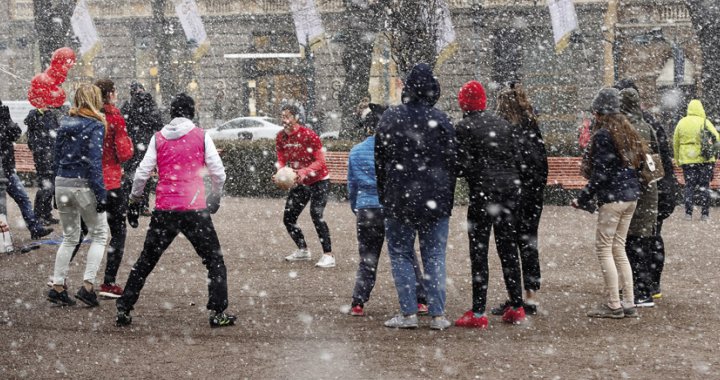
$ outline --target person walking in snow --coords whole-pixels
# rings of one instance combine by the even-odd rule
[[[131,324],[132,320],[130,313],[134,308],[145,282],[164,252],[180,233],[187,237],[207,269],[209,299],[207,305],[209,312],[209,323],[211,327],[221,327],[234,325],[236,317],[225,312],[228,305],[227,272],[217,234],[211,217],[219,208],[226,176],[223,164],[212,139],[191,122],[195,115],[195,101],[185,93],[173,97],[170,107],[172,121],[152,137],[146,153],[135,174],[129,207],[131,212],[137,215],[141,210],[141,200],[145,185],[153,170],[157,168],[158,184],[156,191],[156,206],[151,217],[142,252],[132,269],[122,295],[117,301],[116,325],[123,326]],[[211,193],[205,198],[205,186],[202,175],[206,170],[211,179]]]
[[[300,109],[293,105],[287,104],[282,107],[281,117],[283,128],[276,136],[277,168],[290,167],[296,174],[296,185],[289,191],[284,210],[283,221],[286,228],[297,249],[290,255],[284,258],[288,261],[297,261],[310,260],[311,256],[304,235],[297,222],[299,216],[309,202],[311,218],[321,243],[323,254],[315,266],[322,268],[330,268],[335,267],[336,263],[332,250],[330,231],[323,215],[327,200],[329,189],[329,172],[326,165],[321,141],[317,134],[310,129],[300,124]]]
[[[440,85],[428,64],[421,63],[414,66],[407,75],[402,94],[403,104],[389,109],[383,114],[375,136],[375,166],[379,199],[385,213],[385,228],[389,255],[401,312],[383,324],[388,328],[418,328],[416,286],[417,280],[413,264],[415,240],[418,236],[425,278],[431,329],[444,330],[452,325],[445,317],[446,283],[446,250],[450,215],[452,211],[456,178],[456,154],[455,131],[448,116],[434,107],[440,96]]]

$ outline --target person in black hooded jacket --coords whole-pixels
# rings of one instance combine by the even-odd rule
[[[445,254],[450,216],[454,199],[456,160],[455,131],[448,116],[434,107],[440,95],[440,86],[429,65],[421,63],[413,67],[407,76],[402,96],[403,104],[389,109],[383,114],[376,133],[375,150],[375,165],[379,200],[385,211],[386,233],[393,275],[400,302],[401,314],[385,322],[385,326],[399,328],[417,328],[416,276],[413,265],[415,235],[419,235],[420,249],[425,277],[429,313],[433,318],[430,324],[431,329],[441,330],[450,326],[450,322],[444,317],[446,280]]]
[[[30,111],[24,122],[27,127],[27,135],[28,147],[32,152],[36,170],[36,177],[39,189],[36,193],[35,199],[34,210],[36,217],[44,221],[45,224],[55,224],[59,223],[59,219],[55,219],[52,215],[52,199],[54,192],[54,182],[55,174],[52,168],[54,160],[54,148],[56,132],[60,125],[60,119],[64,113],[61,109],[53,108],[45,108],[43,109],[34,109]]]
[[[509,301],[503,313],[503,321],[510,323],[521,323],[525,318],[521,281],[521,274],[517,242],[518,210],[520,203],[520,177],[522,161],[520,142],[522,134],[520,126],[512,124],[490,112],[486,112],[486,97],[484,87],[478,81],[470,81],[463,86],[458,95],[458,101],[464,113],[463,118],[456,126],[460,175],[466,178],[470,192],[470,202],[467,219],[470,250],[473,294],[472,308],[454,323],[458,327],[486,328],[489,323],[485,314],[488,283],[488,253],[490,234],[494,228],[497,250],[500,258]]]

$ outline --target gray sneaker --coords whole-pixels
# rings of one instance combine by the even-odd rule
[[[435,318],[435,317],[431,319],[430,324],[430,329],[433,330],[444,330],[450,327],[452,322],[448,321],[443,315],[443,317]]]
[[[639,318],[639,315],[637,311],[637,308],[633,306],[634,307],[627,307],[627,308],[623,306],[623,309],[624,317],[629,318]]]
[[[625,317],[624,311],[622,307],[615,309],[611,309],[608,305],[603,303],[590,310],[586,314],[587,316],[593,318],[604,318],[621,319]]]
[[[413,329],[418,327],[418,320],[416,314],[405,316],[400,314],[388,320],[384,324],[384,326],[392,328],[409,329]]]
[[[298,249],[295,251],[290,255],[285,257],[285,260],[290,261],[301,261],[310,260],[311,256],[310,252],[306,249]]]

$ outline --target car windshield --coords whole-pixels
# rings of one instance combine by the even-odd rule
[[[245,128],[252,127],[260,127],[264,125],[260,121],[248,119],[243,119],[241,120],[232,120],[224,124],[218,128],[219,131],[231,129]]]

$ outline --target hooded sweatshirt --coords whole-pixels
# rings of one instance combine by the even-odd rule
[[[448,116],[434,107],[440,95],[440,85],[433,75],[431,68],[426,64],[418,64],[409,72],[403,91],[403,105],[389,108],[383,115],[378,126],[375,143],[375,167],[379,200],[389,216],[410,223],[430,222],[450,216],[454,200],[456,155],[455,130]]]
[[[689,102],[687,116],[680,120],[676,127],[673,138],[674,152],[674,157],[677,164],[682,165],[704,163],[714,163],[716,159],[712,158],[706,161],[700,154],[701,150],[700,130],[705,127],[713,133],[718,141],[720,136],[712,123],[706,117],[703,105],[699,100],[696,99]]]
[[[142,198],[144,188],[153,170],[157,167],[159,180],[156,190],[156,209],[164,211],[190,211],[206,209],[205,192],[203,177],[206,173],[210,176],[213,194],[221,195],[226,178],[224,167],[216,148],[211,138],[200,129],[195,126],[191,120],[184,118],[175,118],[159,132],[152,137],[148,145],[146,153],[136,172],[131,194],[134,199]]]

